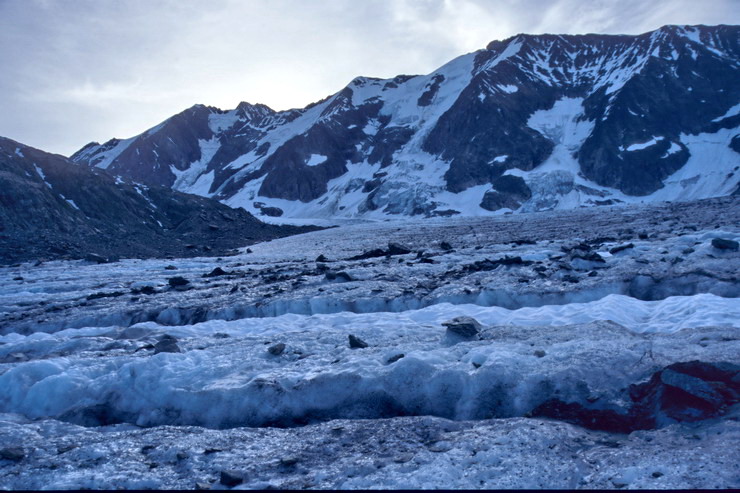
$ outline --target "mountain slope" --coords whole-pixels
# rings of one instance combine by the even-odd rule
[[[731,194],[738,190],[740,151],[740,29],[736,26],[668,26],[639,36],[587,35],[521,35],[488,44],[487,49],[459,57],[426,76],[401,76],[386,80],[358,77],[340,92],[303,109],[276,112],[265,106],[242,103],[231,112],[197,105],[134,138],[90,144],[72,156],[73,161],[103,168],[143,183],[161,185],[210,197],[263,215],[311,218],[404,215],[487,214],[509,210],[529,211],[634,201],[685,200]]]
[[[284,227],[264,224],[245,211],[232,209],[214,200],[173,191],[167,188],[126,183],[105,173],[74,164],[64,157],[47,153],[0,137],[0,264],[42,258],[83,258],[92,254],[104,257],[190,256],[227,253],[231,249],[259,241],[301,232],[306,228]]]

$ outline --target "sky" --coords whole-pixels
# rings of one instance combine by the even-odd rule
[[[581,34],[585,33],[640,34],[667,24],[740,24],[740,0],[264,0],[0,0],[0,135],[51,152],[69,155],[89,142],[132,137],[197,103],[232,109],[241,101],[266,104],[276,110],[302,107],[338,91],[358,75],[390,78],[399,74],[428,74],[455,57],[483,48],[491,41],[523,33]]]

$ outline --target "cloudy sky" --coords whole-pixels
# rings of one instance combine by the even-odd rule
[[[0,134],[42,149],[67,155],[89,142],[133,136],[197,102],[231,110],[241,101],[264,103],[277,110],[303,106],[339,90],[357,75],[391,77],[400,74],[428,73],[458,55],[482,48],[490,41],[522,33],[641,33],[668,24],[740,24],[740,0],[269,0],[0,0]]]

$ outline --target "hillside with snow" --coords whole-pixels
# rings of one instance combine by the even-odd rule
[[[62,156],[48,153],[0,136],[0,265],[24,261],[41,261],[53,259],[86,259],[102,262],[120,258],[184,257],[233,254],[236,248],[260,241],[316,229],[311,227],[280,226],[263,223],[247,212],[230,208],[214,200],[180,192],[164,187],[132,183],[99,170],[77,165]]]
[[[272,220],[360,218],[375,219],[411,216],[494,215],[512,211],[527,212],[609,204],[692,200],[738,193],[740,180],[740,47],[738,26],[667,26],[643,35],[521,35],[491,43],[484,49],[457,58],[430,74],[383,80],[359,76],[339,92],[302,109],[275,111],[266,106],[244,103],[229,111],[197,105],[132,138],[90,144],[72,156],[73,160],[144,184],[157,185],[214,198]]]

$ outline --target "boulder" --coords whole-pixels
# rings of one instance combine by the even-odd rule
[[[373,258],[384,257],[389,253],[382,249],[374,249],[372,250],[366,251],[361,254],[346,259],[352,261],[357,260],[363,260]]]
[[[479,338],[480,332],[483,327],[478,321],[471,317],[465,316],[457,317],[443,323],[442,325],[446,327],[448,334],[467,339],[475,339]]]
[[[204,276],[202,277],[215,277],[227,275],[229,275],[232,273],[223,270],[223,269],[219,267],[215,267],[210,273],[202,275]]]
[[[471,272],[489,271],[497,268],[502,265],[505,266],[526,266],[530,265],[534,262],[525,260],[518,256],[511,256],[506,255],[502,258],[493,260],[489,259],[474,262],[471,264],[467,264],[463,266],[463,270]]]
[[[405,354],[401,353],[390,357],[387,361],[387,364],[391,364],[396,362],[405,357]]]
[[[109,259],[100,255],[94,253],[90,253],[86,255],[85,254],[84,260],[95,263],[101,264],[108,263]]]
[[[401,244],[393,242],[390,242],[388,245],[387,255],[391,256],[398,255],[403,255],[407,254],[412,253],[411,249]]]
[[[269,354],[274,355],[272,356],[277,356],[281,355],[284,351],[286,347],[287,346],[283,343],[279,343],[269,347],[268,350]]]
[[[331,281],[348,282],[354,280],[348,273],[343,271],[335,272],[328,271],[325,275],[326,279]]]
[[[182,352],[181,348],[177,345],[177,339],[168,335],[164,335],[154,346],[154,354],[165,352],[172,353],[178,353]]]
[[[284,211],[281,209],[277,207],[263,207],[260,209],[260,213],[267,216],[274,217],[279,217],[283,215]]]
[[[176,276],[168,279],[168,283],[171,288],[178,289],[185,289],[191,282],[180,276]]]
[[[236,471],[230,470],[226,470],[220,472],[220,484],[229,487],[233,487],[243,483],[244,478],[242,474]]]
[[[139,294],[142,294],[151,295],[156,293],[156,289],[152,286],[142,286],[138,291]],[[131,291],[134,292],[134,290]]]
[[[22,460],[25,456],[24,450],[20,447],[6,447],[0,449],[0,459],[5,460],[17,462]]]
[[[629,249],[634,248],[634,244],[632,243],[627,243],[629,244],[625,244],[614,247],[609,250],[609,252],[613,255],[622,251]]]
[[[350,334],[348,337],[349,341],[349,347],[353,349],[363,348],[367,348],[368,344],[366,342],[359,338],[355,336]]]
[[[727,239],[719,238],[714,238],[711,243],[714,248],[721,250],[725,250],[736,251],[740,248],[740,244],[736,241]]]

